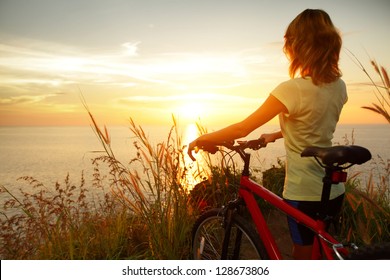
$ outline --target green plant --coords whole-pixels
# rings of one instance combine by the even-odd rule
[[[271,191],[280,196],[282,196],[283,189],[284,185],[285,175],[285,164],[279,158],[278,160],[278,166],[273,166],[263,172],[262,171],[263,177],[263,185],[265,186]]]

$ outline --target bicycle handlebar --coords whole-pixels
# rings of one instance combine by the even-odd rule
[[[245,156],[245,149],[248,149],[257,150],[261,148],[266,147],[267,143],[265,143],[265,139],[264,138],[261,138],[257,139],[245,141],[238,140],[240,141],[233,141],[216,143],[207,141],[198,141],[197,144],[197,148],[212,154],[215,154],[218,150],[219,152],[219,147],[224,147],[236,152],[242,157]],[[192,160],[195,160],[190,152],[189,154]]]
[[[371,159],[371,153],[366,148],[353,145],[348,146],[336,146],[324,148],[318,147],[306,147],[301,154],[302,157],[307,157],[311,156],[315,158],[322,167],[337,168],[341,170],[346,169],[356,164],[361,164]],[[245,153],[245,149],[257,150],[267,146],[264,138],[254,139],[256,140],[242,141],[234,141],[217,143],[206,141],[197,141],[197,148],[213,154],[219,151],[219,146],[222,146],[238,153],[244,161],[249,158],[249,154]],[[189,154],[192,160],[195,160],[190,152]],[[348,163],[350,164],[347,166],[342,166]]]

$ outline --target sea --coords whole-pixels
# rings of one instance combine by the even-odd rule
[[[91,178],[93,170],[92,159],[104,155],[103,148],[91,127],[13,127],[5,126],[0,128],[0,184],[11,191],[16,189],[32,187],[22,180],[17,179],[25,176],[33,177],[47,187],[54,186],[56,182],[63,182],[67,176],[76,183],[80,181],[82,171],[87,180]],[[390,125],[386,124],[376,125],[339,125],[334,135],[333,141],[335,145],[342,144],[351,144],[363,146],[369,149],[373,156],[373,160],[361,166],[355,167],[354,172],[377,170],[384,167],[390,158]],[[129,127],[123,126],[107,127],[111,140],[111,145],[117,159],[126,164],[134,158],[136,153],[133,143],[137,140],[132,133]],[[284,160],[285,153],[283,141],[279,140],[256,153],[252,165],[263,171],[277,164],[279,160]],[[166,141],[171,127],[159,126],[142,126],[152,145]],[[179,128],[179,134],[183,140],[183,145],[188,143],[196,137],[193,125]],[[257,138],[263,133],[273,132],[278,129],[278,125],[266,125],[255,131],[246,138]],[[213,131],[210,127],[207,131]]]

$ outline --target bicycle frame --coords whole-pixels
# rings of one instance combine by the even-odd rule
[[[238,209],[240,205],[245,204],[257,229],[257,232],[270,258],[278,260],[283,258],[255,198],[257,196],[263,199],[295,220],[300,224],[312,230],[314,234],[314,238],[311,259],[318,259],[322,258],[329,259],[343,259],[343,257],[349,255],[349,251],[330,234],[327,231],[327,226],[326,221],[332,218],[327,215],[326,211],[321,210],[317,218],[312,218],[306,214],[290,205],[280,197],[249,178],[250,174],[249,170],[250,158],[250,154],[243,151],[248,148],[253,150],[257,150],[266,146],[264,139],[260,138],[259,139],[247,141],[237,141],[238,146],[233,142],[227,142],[217,143],[206,142],[198,143],[200,148],[211,153],[218,152],[217,146],[223,146],[239,154],[244,162],[244,167],[241,176],[238,194],[239,198],[228,203],[224,221],[225,233],[222,249],[222,258],[226,258],[230,236],[231,220],[230,210]],[[301,157],[314,157],[317,161],[325,170],[325,174],[323,178],[323,186],[321,198],[321,208],[326,209],[329,201],[330,192],[333,184],[335,184],[346,181],[347,173],[343,171],[355,164],[361,164],[371,159],[371,153],[365,148],[358,146],[339,146],[330,148],[308,147],[301,153]],[[239,234],[236,239],[236,244],[235,253],[239,249],[241,237]],[[358,248],[352,243],[347,245],[354,249]]]
[[[240,181],[239,196],[243,198],[247,207],[256,226],[258,232],[262,240],[271,259],[280,260],[282,257],[277,245],[269,229],[262,213],[255,199],[254,194],[260,197],[293,218],[297,220],[297,222],[309,227],[315,233],[315,237],[312,254],[312,259],[319,259],[322,250],[323,254],[326,259],[335,259],[333,253],[339,250],[345,254],[346,252],[345,248],[338,248],[341,244],[331,236],[325,229],[325,223],[321,220],[315,220],[297,209],[290,205],[280,197],[252,180],[246,175],[242,175]],[[334,246],[333,250],[326,244],[333,244]]]

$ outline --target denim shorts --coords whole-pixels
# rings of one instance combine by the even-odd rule
[[[312,245],[314,240],[314,235],[313,231],[303,225],[299,223],[294,219],[288,216],[287,218],[291,236],[294,243],[300,245]],[[316,219],[321,209],[321,201],[306,201],[284,200],[288,203],[295,208],[296,208],[313,218]],[[327,228],[330,223],[336,219],[341,209],[343,203],[344,195],[341,195],[336,198],[328,202],[326,214],[334,219],[332,219],[327,222]]]

